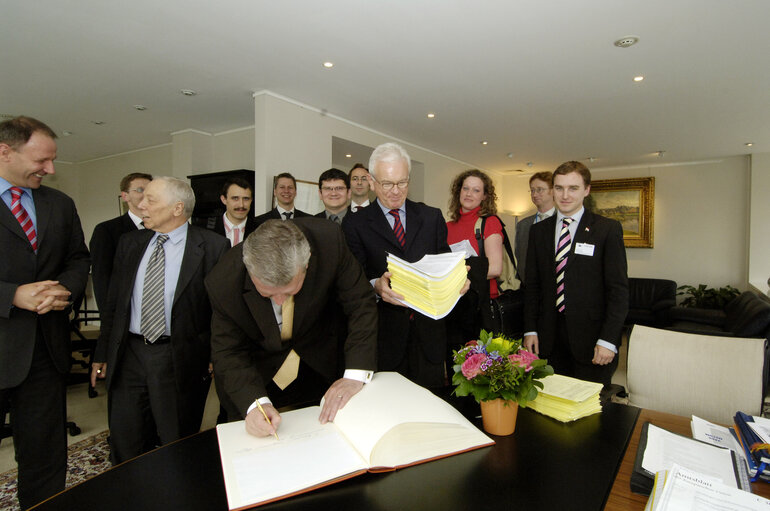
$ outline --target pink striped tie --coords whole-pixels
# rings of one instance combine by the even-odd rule
[[[556,282],[557,286],[556,295],[556,301],[555,305],[558,312],[562,312],[566,309],[565,296],[565,270],[571,245],[571,238],[569,228],[574,219],[565,216],[562,221],[562,227],[556,251]]]
[[[38,248],[36,232],[32,220],[24,208],[21,203],[21,198],[23,191],[17,187],[11,187],[10,189],[12,197],[11,206],[11,211],[21,226],[31,245],[36,253]]]

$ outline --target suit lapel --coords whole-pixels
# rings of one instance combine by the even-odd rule
[[[281,351],[281,346],[280,331],[279,331],[271,301],[263,297],[259,294],[249,276],[248,272],[244,272],[243,295],[243,299],[262,334],[264,339],[264,346],[267,351]]]
[[[578,243],[585,243],[591,240],[592,236],[592,229],[595,217],[591,212],[586,209],[583,214],[576,230],[574,239],[572,241],[569,256],[565,270],[571,266],[575,259],[575,250]]]
[[[0,225],[2,225],[21,239],[28,241],[27,237],[24,233],[18,221],[11,212],[9,207],[6,206],[4,200],[0,206]]]
[[[416,204],[408,200],[405,202],[406,218],[406,231],[404,252],[408,253],[413,244],[417,238],[422,228],[424,219],[421,215],[417,214],[416,209]]]
[[[193,226],[189,226],[183,256],[182,262],[174,295],[174,301],[172,307],[174,307],[202,263],[205,253],[203,246],[205,242],[197,233]]]
[[[395,254],[402,256],[404,252],[395,235],[395,234],[378,203],[369,208],[364,208],[361,213],[367,213],[367,218],[371,231],[382,237],[392,247],[389,251]],[[410,219],[407,219],[407,230],[411,228]]]
[[[52,207],[48,196],[43,192],[38,192],[37,190],[33,190],[32,192],[37,219],[36,233],[39,250],[40,249],[45,246],[45,238],[51,221]]]

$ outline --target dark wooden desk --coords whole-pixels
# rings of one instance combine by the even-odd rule
[[[648,421],[664,429],[691,437],[690,418],[645,409],[641,412],[632,436],[611,490],[605,509],[607,511],[643,510],[648,497],[630,492],[630,480],[643,424]],[[770,484],[758,482],[752,484],[752,492],[766,498],[770,498]]]
[[[312,492],[271,504],[260,509],[302,510],[339,509],[404,511],[413,509],[464,510],[536,509],[543,510],[599,510],[603,508],[637,420],[640,409],[623,405],[609,404],[602,413],[572,423],[564,424],[526,409],[520,410],[515,435],[495,438],[497,445],[384,474],[367,474]],[[38,506],[37,510],[96,510],[142,509],[227,510],[226,499],[215,431],[209,430],[168,445],[111,469],[52,498]]]

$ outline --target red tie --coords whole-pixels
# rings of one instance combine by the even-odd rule
[[[395,235],[400,244],[402,248],[405,247],[405,233],[400,219],[399,210],[397,209],[393,209],[388,212],[394,217],[394,225],[393,227]]]
[[[10,189],[12,197],[11,206],[11,211],[21,226],[31,245],[35,252],[37,252],[37,238],[35,229],[32,220],[24,208],[21,203],[21,198],[23,191],[17,187],[11,187]]]

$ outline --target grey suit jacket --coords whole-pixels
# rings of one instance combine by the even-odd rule
[[[519,221],[516,225],[515,243],[514,250],[517,263],[517,273],[519,281],[523,283],[525,282],[526,261],[530,229],[534,222],[536,215],[536,213]]]
[[[57,280],[72,293],[72,301],[82,295],[86,284],[90,263],[79,218],[73,200],[57,190],[42,186],[32,192],[37,219],[38,254],[34,252],[18,222],[4,203],[0,201],[0,244],[3,254],[0,258],[0,388],[14,387],[23,381],[30,369],[38,329],[39,327],[57,370],[63,374],[69,372],[70,338],[68,317],[69,310],[49,312],[43,315],[13,307],[12,303],[15,292],[20,285],[44,280]]]

